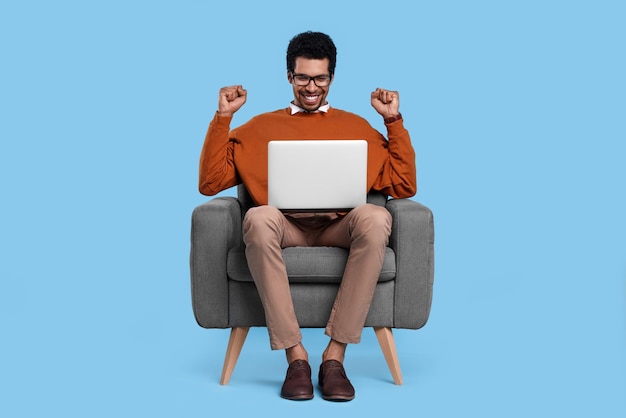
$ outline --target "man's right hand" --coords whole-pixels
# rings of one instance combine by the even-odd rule
[[[235,86],[222,87],[219,92],[218,109],[218,114],[224,116],[231,116],[242,107],[245,102],[246,102],[247,92],[240,84]]]

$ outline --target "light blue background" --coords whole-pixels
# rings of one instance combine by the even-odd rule
[[[279,416],[374,416],[400,413],[423,417],[623,417],[626,411],[626,203],[624,199],[626,122],[625,3],[620,1],[453,1],[217,2],[197,1],[4,1],[0,7],[0,181],[2,193],[0,228],[0,415],[8,417],[176,417],[256,414],[271,410]],[[436,225],[436,282],[431,320],[423,330],[395,332],[405,385],[394,386],[372,331],[365,330],[362,344],[349,347],[346,365],[358,395],[352,403],[287,402],[277,396],[286,366],[283,352],[270,352],[265,329],[252,329],[229,386],[218,385],[228,331],[198,328],[191,312],[188,269],[190,212],[207,199],[196,191],[199,152],[222,85],[243,83],[250,97],[232,124],[240,124],[257,113],[286,106],[292,95],[286,80],[284,54],[290,36],[308,29],[329,32],[339,48],[337,75],[329,97],[332,105],[361,114],[380,130],[385,127],[369,104],[369,92],[378,86],[401,91],[401,108],[417,152],[419,200],[434,210]],[[315,370],[326,341],[321,330],[307,330],[304,337]]]

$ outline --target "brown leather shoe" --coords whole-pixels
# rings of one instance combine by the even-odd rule
[[[321,364],[319,374],[319,385],[321,389],[323,399],[331,401],[349,401],[355,398],[355,392],[354,388],[347,377],[344,369],[342,363],[336,360],[327,360]]]
[[[305,360],[296,360],[289,364],[289,365],[284,383],[281,390],[281,397],[291,400],[308,400],[312,399],[314,395],[311,377],[311,369],[308,362]]]

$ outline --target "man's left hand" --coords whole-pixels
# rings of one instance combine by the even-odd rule
[[[377,112],[385,118],[390,118],[399,115],[399,93],[396,91],[391,91],[379,88],[378,88],[373,92],[371,94],[371,103]]]

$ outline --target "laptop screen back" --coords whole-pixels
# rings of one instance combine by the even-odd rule
[[[366,203],[367,191],[367,142],[363,140],[281,140],[268,142],[268,204],[283,210],[307,211],[340,210],[347,210]]]

